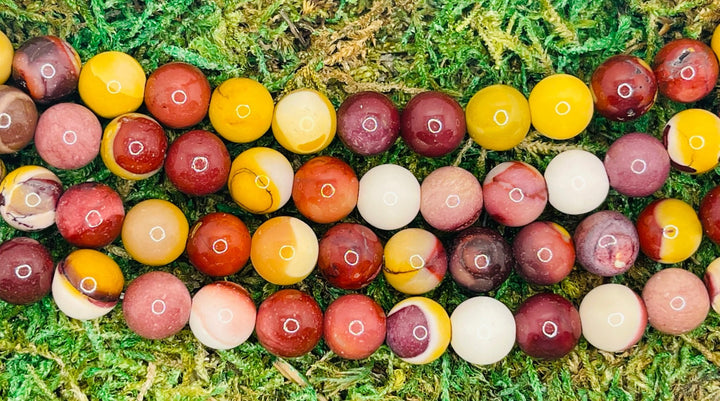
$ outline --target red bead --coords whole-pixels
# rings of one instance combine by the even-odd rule
[[[161,66],[148,77],[145,90],[145,103],[150,113],[167,127],[176,129],[194,126],[204,119],[208,111],[211,93],[211,87],[205,75],[196,67],[186,63],[174,62]]]
[[[56,211],[56,224],[60,233],[67,242],[80,248],[101,248],[111,243],[120,235],[125,214],[123,203],[119,194],[108,186],[100,183],[87,182],[75,185],[67,189],[59,199]]]
[[[350,214],[357,204],[359,189],[359,184],[356,174],[349,165],[340,159],[328,156],[322,156],[311,159],[307,162],[295,173],[292,194],[293,201],[301,214],[313,221],[319,223],[330,223],[338,221]]]
[[[595,103],[595,109],[601,114],[612,121],[628,121],[633,120],[645,114],[654,104],[657,94],[657,86],[654,74],[648,65],[641,59],[633,56],[623,55],[616,55],[603,62],[593,73],[590,85]]]
[[[720,245],[720,186],[716,186],[708,192],[702,199],[699,210],[699,216],[706,235],[716,244]]]
[[[54,264],[50,254],[46,248],[36,240],[24,237],[17,237],[0,244],[0,299],[6,302],[14,304],[30,304],[38,301],[50,292],[54,269]]]
[[[357,294],[350,294],[341,297],[331,303],[325,313],[323,326],[324,330],[324,339],[331,350],[343,358],[356,360],[366,358],[374,353],[384,343],[386,332],[386,317],[382,308],[373,300],[365,295]]]
[[[208,195],[216,192],[223,188],[227,181],[230,172],[231,162],[229,153],[222,140],[210,132],[202,130],[193,130],[180,136],[170,145],[165,162],[165,173],[176,188],[185,194],[199,196]]]
[[[390,148],[398,137],[400,128],[400,113],[390,99],[378,92],[359,92],[348,97],[341,105],[337,112],[337,134],[342,141],[351,151],[364,156],[369,156],[379,154]]]
[[[577,344],[581,335],[581,323],[578,311],[567,299],[555,294],[541,293],[528,298],[519,308],[515,315],[517,338],[518,345],[525,353],[533,357],[551,360],[561,358],[571,351]]]
[[[449,260],[449,268],[454,280],[460,285],[474,293],[487,292],[498,288],[509,276],[514,264],[512,250],[510,246],[499,233],[487,228],[472,227],[461,232],[454,240]]]
[[[318,344],[323,332],[323,316],[322,311],[313,297],[306,293],[292,289],[285,289],[274,293],[261,304],[258,310],[256,324],[256,333],[259,343],[273,354],[284,358],[301,356],[311,351]]]
[[[515,267],[519,275],[523,277],[528,282],[541,285],[549,285],[559,283],[571,272],[575,262],[575,250],[571,236],[564,228],[555,223],[543,221],[537,221],[522,228],[515,238],[513,244],[513,254],[517,263]]]
[[[244,267],[250,257],[251,237],[249,231],[243,221],[233,215],[225,213],[211,213],[204,216],[194,224],[190,231],[186,249],[190,262],[200,271],[211,276],[225,276],[237,273]]]
[[[451,97],[443,93],[432,91],[427,91],[414,96],[407,105],[401,116],[401,135],[406,144],[414,151],[422,156],[433,157],[443,156],[455,150],[463,140],[466,131],[465,116],[462,107]]]
[[[319,249],[318,268],[327,281],[331,284],[342,289],[355,290],[367,286],[380,272],[383,261],[383,247],[378,238],[372,230],[360,224],[343,223],[335,226],[327,231],[319,243]]]
[[[711,48],[700,41],[685,38],[672,41],[662,47],[655,57],[654,62],[654,71],[657,81],[659,90],[662,94],[675,101],[686,103],[697,101],[708,95],[716,85],[718,78],[718,60]]]
[[[76,91],[81,67],[81,61],[76,51],[69,43],[55,36],[39,36],[26,41],[15,53],[13,60],[13,78],[20,87],[27,90],[32,98],[39,103],[49,103],[65,97]]]

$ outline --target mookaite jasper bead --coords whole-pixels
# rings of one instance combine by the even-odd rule
[[[709,264],[704,275],[704,282],[707,288],[712,308],[718,313],[720,313],[720,258],[717,258]]]
[[[647,312],[642,298],[629,288],[619,284],[603,284],[587,293],[580,304],[579,311],[582,327],[583,336],[593,346],[603,351],[612,352],[622,352],[633,346],[641,339],[647,325]]]
[[[81,60],[74,48],[67,42],[55,36],[48,35],[33,38],[23,43],[15,53],[13,60],[13,78],[16,84],[27,91],[34,100],[39,103],[49,103],[65,97],[73,93],[77,88],[79,76],[81,69]]]
[[[605,200],[609,191],[609,181],[603,163],[593,154],[583,150],[575,149],[562,152],[553,158],[548,165],[544,175],[547,185],[549,201],[554,208],[565,214],[576,215],[587,213],[600,206]]]
[[[717,83],[719,70],[717,57],[710,47],[697,40],[684,38],[669,42],[659,50],[654,59],[654,73],[657,80],[659,90],[662,94],[675,101],[686,103],[697,101],[708,95],[713,89]]]
[[[623,195],[635,197],[641,197],[648,196],[659,190],[664,184],[669,174],[670,168],[670,158],[663,144],[656,138],[643,133],[631,133],[622,136],[611,144],[604,158],[604,163],[610,186]]]
[[[6,241],[0,245],[0,299],[11,304],[30,304],[38,301],[50,292],[54,268],[53,260],[47,248],[37,241],[26,237],[16,237]]]
[[[342,142],[352,151],[363,156],[370,156],[379,154],[389,149],[399,136],[400,122],[400,113],[391,100],[384,95],[376,92],[360,92],[351,95],[344,100],[337,112],[337,133]]]
[[[411,222],[417,215],[420,209],[421,197],[421,187],[416,177],[406,168],[392,164],[384,164],[372,168],[360,179],[357,208],[364,220],[374,227],[384,230],[394,230],[403,227]]]
[[[540,222],[534,222],[521,229],[516,236],[513,243],[513,254],[516,261],[516,269],[519,275],[530,283],[542,285],[549,285],[558,283],[568,276],[574,266],[575,258],[575,250],[572,238],[565,228],[555,223],[544,221]]]
[[[106,126],[101,144],[101,157],[107,168],[114,174],[122,178],[130,180],[141,180],[152,176],[162,168],[167,149],[168,143],[164,130],[160,124],[148,116],[137,113],[131,113],[122,115],[114,119]]]
[[[445,155],[456,149],[462,141],[466,133],[465,115],[461,106],[450,96],[440,92],[428,91],[414,96],[408,103],[401,116],[401,136],[410,149],[423,156],[430,157],[437,157]]]
[[[14,52],[13,45],[7,37],[4,32],[0,31],[0,85],[5,83],[11,75],[12,65],[12,61],[14,56]]]
[[[323,334],[323,316],[322,311],[313,297],[306,293],[293,289],[285,289],[274,293],[265,300],[258,309],[255,329],[258,340],[263,347],[273,354],[285,358],[301,356],[308,353],[317,345]]]
[[[167,338],[179,332],[188,322],[191,310],[191,295],[183,282],[172,274],[160,271],[153,271],[144,274],[132,281],[125,292],[123,300],[123,315],[129,328],[141,337],[154,340]]]
[[[402,300],[398,303],[388,312],[386,324],[387,328],[386,343],[396,356],[408,363],[415,364],[427,364],[439,358],[446,351],[451,339],[451,321],[445,309],[439,304],[431,299],[423,297],[413,297]]]
[[[366,358],[374,353],[384,342],[386,335],[386,317],[382,308],[373,299],[361,294],[351,294],[342,296],[330,304],[325,313],[323,327],[324,332],[323,337],[326,343],[331,350],[342,358],[355,360]]]
[[[145,104],[149,112],[165,126],[176,129],[194,126],[203,120],[208,110],[211,93],[210,85],[204,74],[196,67],[186,63],[174,62],[161,66],[148,77],[145,89]]]
[[[80,248],[101,248],[111,243],[120,235],[125,214],[123,203],[119,194],[107,185],[94,182],[88,182],[72,186],[65,191],[58,201],[56,213],[56,224],[59,232],[67,242]]]
[[[582,327],[579,313],[571,302],[559,295],[547,293],[540,293],[529,298],[521,304],[515,315],[518,346],[527,354],[533,357],[552,360],[563,357],[575,348],[581,335]]]
[[[330,223],[338,221],[350,214],[357,204],[359,185],[358,179],[352,167],[340,159],[329,156],[322,156],[311,159],[301,166],[294,175],[294,182],[292,190],[292,197],[295,205],[301,214],[316,223]]]
[[[702,200],[699,209],[699,217],[705,233],[715,244],[720,244],[720,185],[709,190]]]
[[[138,62],[127,54],[115,51],[108,51],[96,55],[86,62],[80,73],[78,85],[78,91],[84,103],[99,116],[110,119],[137,110],[143,102],[146,79],[144,71]]]
[[[30,143],[33,139],[38,119],[38,113],[35,104],[28,95],[16,88],[4,85],[0,85],[0,154],[8,154],[16,152],[22,149]]]
[[[602,63],[593,73],[590,86],[592,93],[596,110],[605,117],[614,121],[628,121],[633,120],[645,114],[653,105],[657,96],[657,85],[653,71],[643,60],[637,57],[626,55],[617,55],[611,57]]]
[[[62,183],[56,175],[44,167],[29,165],[14,170],[5,177],[0,184],[0,216],[11,226],[22,231],[37,231],[47,228],[55,223],[57,202],[62,192]]]
[[[319,249],[317,237],[311,227],[299,219],[287,216],[279,216],[268,220],[258,227],[252,237],[250,255],[253,266],[260,276],[271,283],[279,285],[292,285],[300,282],[311,273],[317,262]]]
[[[573,238],[579,263],[589,272],[605,277],[609,277],[625,273],[632,267],[639,253],[640,244],[637,232],[632,222],[620,212],[605,210],[593,214],[584,219],[576,228]]]
[[[486,149],[502,151],[511,149],[520,143],[526,136],[529,130],[531,122],[530,110],[528,102],[524,95],[515,88],[505,85],[491,85],[480,90],[470,99],[465,110],[465,115],[468,133],[475,142]]]
[[[697,174],[704,173],[717,167],[720,156],[720,117],[706,110],[700,109],[687,109],[676,114],[668,121],[663,131],[663,140],[673,166],[682,171]]]
[[[435,170],[424,179],[421,186],[421,196],[420,211],[425,221],[436,229],[444,231],[456,231],[461,230],[473,224],[479,218],[483,204],[483,194],[481,185],[472,173],[462,168],[453,166],[445,166]]]
[[[478,296],[466,300],[456,307],[451,316],[452,330],[452,336],[451,345],[454,351],[463,359],[475,365],[489,365],[498,362],[510,353],[515,343],[516,333],[516,326],[512,312],[501,302],[493,298],[484,296]]]
[[[124,221],[121,233],[123,245],[132,258],[149,266],[160,266],[170,263],[179,257],[185,249],[189,227],[186,217],[178,207],[167,201],[158,199],[149,199],[139,203],[129,210]]]
[[[475,293],[491,291],[499,287],[509,276],[514,264],[511,247],[500,234],[489,228],[471,227],[458,234],[454,239],[449,259],[450,271],[454,280],[461,286]]]
[[[220,350],[232,349],[244,343],[252,334],[255,326],[256,314],[256,307],[249,294],[243,287],[238,284],[227,281],[220,281],[203,286],[193,297],[189,320],[190,327],[195,337],[207,347]]]
[[[689,332],[701,325],[708,313],[710,306],[709,296],[703,283],[699,278],[689,271],[677,268],[667,268],[656,273],[648,280],[643,289],[642,296],[645,303],[650,324],[659,331],[666,334],[677,335]]]
[[[593,101],[591,91],[579,78],[565,74],[553,74],[539,81],[532,90],[528,99],[533,127],[543,135],[552,139],[568,139],[578,135],[587,127],[593,117]]]
[[[330,284],[343,289],[356,290],[367,286],[379,273],[383,263],[383,247],[380,241],[371,229],[359,224],[341,223],[328,230],[320,241],[319,246],[318,268],[321,273]]]
[[[211,276],[221,277],[237,273],[244,267],[250,257],[251,237],[247,226],[237,217],[230,214],[217,212],[205,215],[191,227],[186,249],[189,261],[200,271]]]
[[[657,262],[668,264],[678,263],[692,256],[699,247],[702,237],[702,226],[693,208],[683,201],[676,199],[659,199],[649,204],[639,215],[636,224],[642,252],[651,259]]]
[[[413,295],[423,294],[438,286],[447,272],[447,258],[445,250],[438,238],[428,231],[417,228],[408,228],[397,233],[389,239],[384,249],[384,267],[383,271],[387,282],[400,292]]]
[[[56,168],[69,170],[78,169],[87,165],[99,155],[102,133],[102,128],[99,121],[92,111],[81,105],[72,103],[61,103],[48,108],[39,118],[36,129],[34,139],[35,146],[42,159],[50,165]]]
[[[274,107],[274,103],[271,95],[263,85],[251,79],[245,78],[230,78],[215,89],[210,100],[209,113],[209,118],[214,129],[223,137],[231,142],[244,143],[255,141],[268,131],[271,125]]]
[[[272,131],[278,143],[286,149],[297,154],[309,154],[318,152],[326,148],[332,141],[336,133],[336,113],[333,106],[325,95],[312,89],[298,89],[286,95],[278,101],[273,114],[272,125]]]
[[[483,184],[483,195],[485,208],[488,214],[496,221],[506,226],[517,227],[529,224],[540,216],[544,210],[547,203],[548,195],[545,180],[539,171],[527,163],[516,161],[500,163],[488,173]]]
[[[176,188],[187,195],[202,196],[217,192],[225,186],[230,172],[231,160],[227,149],[221,139],[208,131],[200,130],[193,130],[178,137],[169,147],[165,161],[165,173]]]
[[[259,214],[270,213],[276,211],[286,204],[291,197],[294,175],[292,166],[285,156],[273,149],[262,147],[255,147],[242,152],[232,163],[228,181],[228,187],[233,200],[242,208],[252,213]]]

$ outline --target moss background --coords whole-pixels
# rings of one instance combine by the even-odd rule
[[[85,61],[102,50],[126,51],[138,59],[147,73],[168,61],[185,61],[201,67],[215,87],[228,77],[252,77],[267,86],[276,99],[296,87],[321,89],[337,107],[348,93],[371,89],[388,94],[401,108],[414,93],[430,89],[448,92],[464,105],[479,88],[496,83],[512,84],[527,95],[535,83],[552,72],[572,73],[587,82],[594,68],[609,56],[629,52],[650,62],[662,44],[679,37],[699,38],[707,43],[720,17],[720,2],[707,0],[590,0],[378,1],[360,0],[213,0],[33,0],[0,0],[0,27],[16,46],[35,35],[52,34],[68,39]],[[720,316],[712,311],[703,326],[684,336],[666,336],[650,328],[637,346],[622,354],[601,353],[583,341],[565,358],[551,362],[533,360],[516,348],[505,360],[490,367],[471,367],[450,350],[429,366],[411,366],[394,357],[386,346],[364,361],[346,361],[334,355],[322,341],[309,355],[286,361],[266,353],[254,337],[235,350],[218,352],[203,348],[188,328],[164,342],[142,340],[125,326],[120,307],[101,319],[85,322],[67,319],[47,297],[32,306],[15,306],[0,302],[0,400],[213,400],[264,399],[447,400],[456,399],[577,400],[720,400]],[[586,132],[572,140],[555,142],[531,133],[519,147],[507,152],[485,151],[469,140],[451,155],[432,160],[415,155],[400,142],[381,155],[364,159],[352,154],[337,140],[321,153],[346,159],[360,175],[379,163],[397,163],[410,169],[420,181],[438,166],[454,164],[468,169],[482,180],[488,170],[504,160],[525,160],[543,171],[550,159],[564,149],[584,148],[602,157],[609,144],[624,133],[641,130],[659,137],[665,122],[680,109],[699,106],[717,113],[720,94],[718,90],[696,104],[680,105],[660,96],[651,111],[633,123],[614,123],[596,115]],[[111,175],[99,158],[79,171],[55,171],[66,186],[89,180],[102,180],[121,192],[127,208],[146,198],[168,199],[181,207],[191,223],[209,211],[226,211],[240,216],[252,231],[267,218],[280,214],[299,215],[291,203],[273,215],[253,216],[236,207],[226,190],[205,198],[189,198],[175,190],[162,173],[141,182],[128,182]],[[635,267],[622,276],[603,280],[576,267],[567,279],[549,288],[528,285],[515,274],[492,295],[514,310],[529,295],[548,290],[569,298],[576,306],[590,289],[604,282],[624,283],[639,292],[648,278],[663,267],[641,255]],[[677,197],[697,207],[704,193],[717,184],[720,168],[697,177],[673,171],[664,187],[650,198],[629,199],[612,190],[603,208],[621,211],[633,220],[654,198]],[[228,279],[248,287],[258,304],[279,287],[264,282],[250,266]],[[196,272],[184,256],[162,269],[183,278],[192,293],[213,280]],[[328,287],[317,273],[295,287],[312,293],[324,308],[344,291]],[[449,277],[430,295],[451,311],[468,296]],[[118,241],[104,249],[121,265],[127,282],[150,269],[130,260]],[[677,265],[700,275],[719,249],[706,238],[695,256]],[[379,278],[364,291],[388,310],[403,297]],[[48,246],[57,261],[72,251],[53,227],[30,235]],[[25,164],[43,164],[32,145],[16,155],[1,155],[9,170]],[[572,232],[581,218],[564,216],[549,207],[541,218],[558,222]],[[232,157],[251,146],[278,146],[270,133],[251,145],[227,144]],[[501,227],[483,215],[477,224],[497,228],[510,241],[518,230]],[[23,235],[0,221],[0,240]],[[296,169],[313,156],[299,156],[283,151]],[[419,216],[410,226],[428,228]],[[345,221],[361,222],[356,210]],[[319,237],[330,226],[314,225]],[[394,233],[377,231],[384,242]],[[446,245],[453,236],[437,232]],[[171,140],[183,132],[168,130]],[[211,129],[207,118],[201,127]]]

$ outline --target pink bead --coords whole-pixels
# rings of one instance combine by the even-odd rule
[[[81,168],[93,161],[99,153],[102,134],[102,127],[97,117],[88,109],[82,105],[70,103],[60,103],[49,108],[39,117],[34,139],[38,153],[45,162],[54,167],[68,170]]]
[[[425,178],[421,186],[421,198],[420,211],[423,217],[430,225],[439,230],[446,231],[459,231],[473,224],[478,218],[482,210],[483,203],[482,188],[477,179],[468,171],[459,167],[447,166],[435,170]]]
[[[191,309],[191,298],[188,290],[183,282],[172,274],[160,271],[153,271],[142,275],[131,282],[125,291],[123,303],[123,313],[128,327],[142,337],[149,339],[163,339],[178,333],[188,322]]]
[[[517,161],[503,162],[491,170],[486,177],[483,184],[483,193],[485,209],[492,218],[503,225],[514,227],[526,225],[537,219],[544,210],[547,203],[548,195],[545,180],[538,170],[526,163]]]

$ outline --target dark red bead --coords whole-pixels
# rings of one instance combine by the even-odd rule
[[[38,301],[50,292],[54,269],[54,264],[50,254],[46,248],[36,240],[24,237],[18,237],[9,240],[0,245],[0,299],[13,304],[30,304]]]
[[[317,344],[322,336],[323,330],[323,316],[322,311],[313,297],[306,293],[293,289],[285,289],[274,293],[261,304],[258,310],[255,329],[258,340],[263,347],[273,354],[284,358],[301,356],[311,351]]]
[[[318,269],[330,284],[343,289],[354,290],[365,287],[379,274],[383,261],[383,247],[375,233],[369,228],[359,224],[341,223],[328,230],[319,243]]]
[[[385,151],[391,147],[399,136],[400,124],[400,114],[392,101],[382,94],[375,92],[359,92],[348,97],[341,105],[337,112],[337,133],[342,142],[352,151],[364,156],[376,155]]]
[[[422,156],[437,157],[445,155],[456,149],[462,141],[466,132],[465,116],[462,107],[451,97],[441,92],[429,91],[414,96],[408,103],[401,117],[401,135],[406,144],[414,151]]]
[[[454,240],[449,260],[449,268],[453,278],[459,285],[475,293],[487,292],[498,288],[509,276],[514,264],[511,247],[500,234],[489,228],[472,227],[461,232]]]
[[[610,120],[619,121],[628,121],[633,120],[645,114],[654,104],[657,94],[657,86],[654,74],[648,65],[640,58],[627,55],[616,55],[603,62],[593,73],[590,87],[592,91],[595,104],[595,110]]]
[[[699,217],[706,235],[716,244],[720,245],[720,185],[708,191],[702,200],[699,209]]]
[[[208,195],[216,192],[223,188],[227,182],[231,165],[231,159],[228,151],[222,140],[213,133],[203,130],[193,130],[180,136],[170,145],[165,162],[165,173],[176,188],[186,194],[198,196]]]
[[[713,89],[717,83],[719,70],[717,57],[710,47],[699,41],[691,39],[684,38],[672,41],[663,46],[655,56],[653,69],[658,85],[659,90],[662,94],[675,101],[685,103],[697,101],[708,95]]]
[[[577,344],[581,335],[581,323],[578,311],[567,299],[555,294],[541,293],[528,298],[519,308],[515,315],[517,339],[518,346],[527,354],[533,357],[551,360],[561,358],[570,352]]]

